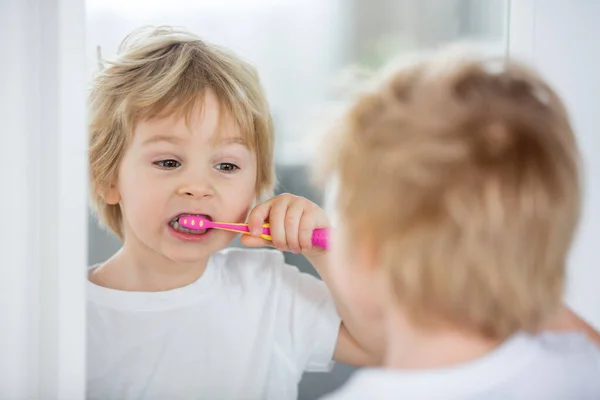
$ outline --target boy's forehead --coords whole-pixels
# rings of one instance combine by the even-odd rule
[[[252,149],[256,147],[255,140],[254,119],[251,111],[234,104],[226,95],[220,94],[208,87],[201,91],[183,96],[175,96],[169,99],[163,99],[137,112],[138,120],[134,122],[134,142],[138,143],[147,141],[152,142],[173,142],[177,141],[189,144],[193,141],[198,141],[215,146],[221,146],[233,144],[240,144]]]
[[[210,142],[215,145],[224,145],[235,144],[248,145],[247,137],[237,123],[226,111],[222,114],[212,115],[208,115],[201,109],[196,109],[187,115],[183,112],[173,112],[166,114],[140,120],[136,125],[134,130],[138,139],[145,143],[166,142],[176,143],[181,142],[185,142],[196,139],[201,139]]]
[[[139,139],[144,145],[162,142],[177,144],[187,143],[196,139],[200,139],[210,143],[211,145],[222,146],[237,144],[248,146],[247,138],[243,136],[239,130],[230,131],[228,130],[217,130],[211,133],[203,134],[198,134],[191,130],[183,131],[170,129],[162,130],[148,129],[148,130],[141,128],[137,135]]]

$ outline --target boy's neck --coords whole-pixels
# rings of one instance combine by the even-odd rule
[[[208,260],[192,264],[179,264],[166,259],[162,255],[152,254],[140,254],[125,246],[105,263],[91,274],[89,278],[91,282],[108,288],[125,291],[155,292],[171,290],[189,285],[201,277],[206,268]]]
[[[428,330],[424,329],[419,329],[409,323],[402,313],[395,312],[387,319],[387,348],[383,366],[392,369],[415,370],[446,368],[469,362],[482,357],[493,350],[501,344],[501,340],[488,338],[476,332],[449,327]]]

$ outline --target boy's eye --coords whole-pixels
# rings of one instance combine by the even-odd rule
[[[168,160],[161,160],[154,163],[156,165],[164,169],[172,169],[177,168],[182,165],[178,162],[178,161],[170,159]]]
[[[220,163],[216,165],[215,164],[215,168],[220,171],[227,173],[232,173],[240,169],[237,165],[230,163]]]

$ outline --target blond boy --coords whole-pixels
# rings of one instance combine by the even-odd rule
[[[296,399],[298,382],[305,370],[327,371],[333,359],[358,365],[378,362],[377,348],[369,343],[372,329],[342,317],[347,314],[342,304],[335,304],[324,283],[285,264],[282,254],[271,250],[223,249],[235,238],[232,233],[213,230],[190,232],[177,224],[179,216],[193,214],[224,222],[249,222],[254,231],[268,220],[276,249],[303,253],[326,281],[327,261],[324,250],[311,247],[311,230],[330,226],[324,211],[306,199],[286,194],[269,199],[253,208],[256,201],[269,196],[274,186],[273,149],[274,134],[268,105],[254,69],[235,55],[206,43],[189,33],[166,28],[139,30],[126,39],[117,57],[95,78],[90,100],[90,164],[92,200],[100,220],[124,241],[122,249],[107,261],[90,269],[88,291],[88,399]],[[257,237],[243,237],[245,246],[272,245]]]
[[[324,177],[339,179],[336,204],[338,216],[330,272],[332,286],[357,318],[381,322],[385,327],[385,370],[363,370],[331,399],[600,399],[600,352],[585,336],[575,333],[539,333],[540,328],[556,317],[561,307],[567,257],[578,219],[580,198],[579,158],[575,138],[562,102],[548,84],[526,67],[501,59],[489,59],[444,53],[393,72],[382,84],[353,104],[322,156]]]

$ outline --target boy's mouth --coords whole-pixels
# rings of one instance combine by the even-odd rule
[[[210,229],[204,229],[200,230],[184,228],[185,227],[180,226],[179,221],[180,218],[188,216],[195,216],[204,218],[212,221],[212,219],[209,215],[201,214],[196,214],[184,213],[176,216],[169,224],[174,230],[180,232],[190,234],[201,235],[206,233]]]

